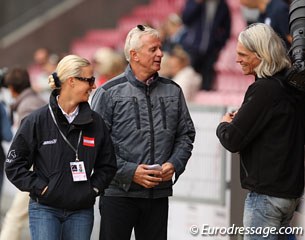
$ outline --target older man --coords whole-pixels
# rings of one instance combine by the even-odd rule
[[[139,25],[128,33],[125,44],[125,55],[129,64],[124,73],[109,81],[97,90],[92,103],[93,109],[101,114],[110,130],[113,142],[115,146],[118,168],[116,176],[100,201],[101,221],[100,239],[107,240],[126,240],[130,238],[133,227],[137,240],[167,240],[168,201],[168,197],[172,195],[172,179],[175,174],[175,182],[183,172],[191,154],[195,133],[194,127],[187,108],[181,88],[171,80],[163,78],[158,75],[163,54],[161,50],[161,42],[159,34],[156,30],[147,26]]]

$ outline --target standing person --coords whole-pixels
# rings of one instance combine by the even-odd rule
[[[200,89],[201,83],[202,80],[201,75],[194,71],[194,69],[190,66],[190,62],[189,55],[179,46],[175,46],[172,50],[169,57],[168,66],[170,70],[172,76],[172,80],[178,84],[181,88],[183,91],[185,98],[187,102],[192,102],[196,96]]]
[[[168,197],[172,195],[172,179],[175,174],[175,183],[185,169],[187,162],[191,155],[195,133],[194,127],[187,108],[181,88],[171,80],[163,78],[158,75],[163,54],[161,50],[161,41],[158,31],[147,26],[139,25],[129,32],[127,36],[124,49],[126,58],[129,63],[124,73],[109,81],[97,89],[92,101],[93,109],[101,114],[110,130],[116,153],[118,170],[105,195],[100,198],[101,225],[100,234],[100,240],[126,240],[130,239],[133,227],[137,240],[167,240],[168,202]]]
[[[186,33],[183,39],[182,44],[187,52],[190,54],[192,67],[202,76],[202,89],[207,90],[212,90],[215,76],[215,71],[214,66],[217,61],[220,51],[222,50],[230,36],[231,24],[231,18],[229,8],[226,0],[187,0],[184,8],[182,12],[182,20],[186,27]]]
[[[2,191],[4,172],[4,171],[5,151],[2,145],[2,141],[10,142],[12,140],[13,134],[11,128],[11,122],[8,116],[4,102],[0,99],[0,198],[2,195]],[[0,78],[0,91],[2,82]],[[0,77],[1,79],[1,75]]]
[[[269,227],[274,227],[278,230],[282,227],[288,227],[304,187],[304,168],[305,112],[304,94],[289,86],[285,81],[287,70],[291,64],[282,41],[269,25],[260,23],[252,25],[240,33],[237,45],[237,57],[236,62],[240,64],[245,75],[255,75],[255,81],[248,89],[245,95],[243,103],[238,111],[234,113],[228,113],[223,116],[222,121],[217,128],[217,135],[222,145],[230,151],[240,153],[241,175],[241,183],[242,187],[249,190],[245,203],[243,221],[244,227],[253,229]],[[258,239],[268,240],[279,239],[282,237],[276,234],[265,237],[261,235],[251,235],[246,233],[244,240]]]
[[[4,81],[9,90],[12,97],[15,101],[11,106],[12,116],[15,116],[14,120],[14,124],[17,128],[20,124],[21,120],[25,118],[29,114],[35,110],[45,105],[47,103],[32,89],[29,74],[27,70],[19,67],[15,67],[10,70],[5,76]],[[20,240],[23,227],[27,224],[29,197],[27,192],[18,191],[15,196],[11,205],[5,216],[1,230],[0,240],[4,240],[8,239],[13,240]]]
[[[289,3],[285,0],[240,0],[240,3],[244,6],[250,8],[257,8],[259,11],[258,22],[264,23],[271,26],[274,30],[284,41],[286,45],[287,49],[289,49],[292,41],[292,37],[289,32]]]
[[[92,65],[85,59],[74,55],[68,55],[59,62],[55,72],[49,76],[49,85],[53,90],[51,94],[49,104],[32,113],[23,120],[11,145],[6,162],[6,173],[10,181],[22,191],[30,192],[29,217],[31,235],[33,240],[90,240],[93,224],[93,206],[97,195],[102,194],[116,172],[116,163],[110,136],[102,118],[89,108],[88,100],[91,92],[95,87]],[[79,166],[80,163],[85,172],[72,171],[73,166]],[[33,164],[33,170],[30,169]]]

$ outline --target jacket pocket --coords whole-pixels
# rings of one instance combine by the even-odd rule
[[[161,111],[161,114],[163,126],[164,129],[167,129],[166,113],[166,112],[164,100],[161,96],[159,99]]]
[[[37,196],[38,200],[40,203],[60,208],[73,209],[78,209],[86,207],[89,207],[93,205],[95,201],[95,193],[90,183],[90,178],[86,181],[80,182],[73,182],[71,174],[68,170],[64,172],[58,172],[52,175],[49,180],[48,188],[45,194]]]
[[[135,117],[136,125],[137,129],[140,129],[140,119],[139,106],[138,101],[136,97],[133,97],[133,101],[134,109]]]

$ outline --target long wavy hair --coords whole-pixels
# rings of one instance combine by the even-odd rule
[[[255,53],[257,57],[261,60],[260,64],[254,69],[255,72],[258,77],[269,77],[282,70],[291,67],[291,62],[287,54],[287,51],[284,42],[274,31],[270,26],[262,23],[256,23],[249,26],[239,34],[238,41],[246,48],[250,51]]]

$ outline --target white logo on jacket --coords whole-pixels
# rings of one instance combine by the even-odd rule
[[[8,153],[6,161],[7,163],[11,163],[17,156],[16,152],[14,151],[16,150],[12,150]]]
[[[51,139],[53,140],[44,141],[42,145],[47,145],[56,144],[57,140],[58,139]]]

